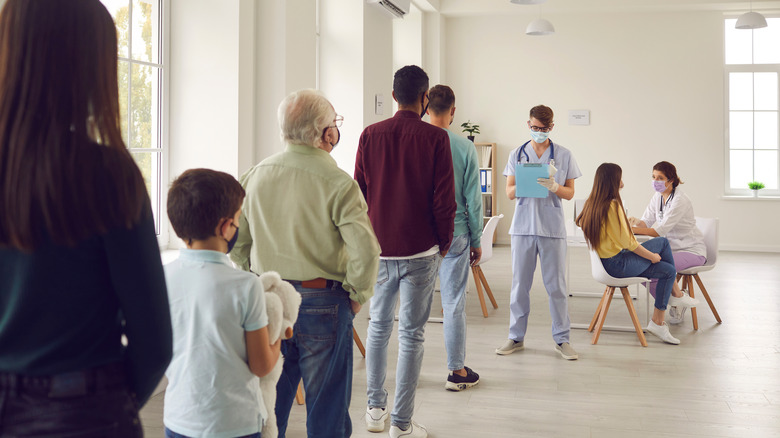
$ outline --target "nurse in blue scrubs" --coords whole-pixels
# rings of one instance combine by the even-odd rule
[[[513,274],[510,302],[510,322],[508,340],[495,351],[500,355],[507,355],[523,349],[530,310],[530,293],[538,256],[540,261],[543,281],[549,297],[549,307],[552,319],[552,334],[556,351],[566,360],[576,360],[579,356],[569,343],[570,325],[565,277],[566,236],[562,200],[571,200],[574,195],[574,180],[582,175],[576,162],[569,150],[551,140],[549,136],[554,126],[552,109],[542,104],[531,109],[528,123],[531,139],[511,153],[503,174],[507,177],[506,193],[509,199],[517,201],[510,230]],[[539,178],[538,183],[548,189],[547,198],[516,198],[515,167],[518,163],[539,163],[550,164],[550,178]]]

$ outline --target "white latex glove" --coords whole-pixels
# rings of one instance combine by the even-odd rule
[[[554,178],[550,177],[551,178],[538,178],[537,180],[538,184],[542,185],[550,191],[554,193],[557,192],[558,188],[560,187],[558,183],[556,182],[555,182]]]
[[[548,168],[549,170],[549,177],[552,178],[557,172],[557,168],[551,163],[550,163]]]
[[[628,217],[628,221],[629,225],[633,227],[637,226],[640,222],[640,220],[634,217]]]

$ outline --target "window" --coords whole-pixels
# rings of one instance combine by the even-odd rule
[[[163,81],[164,69],[162,53],[162,22],[163,0],[101,0],[113,17],[117,28],[118,40],[118,76],[122,134],[125,142],[143,175],[149,194],[155,219],[157,234],[160,234],[164,147],[163,136]]]
[[[747,182],[756,181],[764,183],[767,189],[761,192],[770,195],[780,195],[779,177],[780,173],[780,157],[778,146],[780,127],[779,89],[780,73],[780,47],[777,43],[780,38],[780,18],[767,18],[768,27],[755,30],[742,30],[733,28],[737,19],[725,19],[725,42],[726,124],[726,194],[737,195],[748,193]]]

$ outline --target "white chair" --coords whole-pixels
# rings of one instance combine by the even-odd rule
[[[694,291],[693,280],[695,279],[702,293],[718,323],[723,323],[710,297],[699,276],[699,273],[711,270],[715,267],[717,259],[719,244],[718,234],[719,230],[719,222],[718,218],[708,218],[696,217],[696,225],[702,233],[707,251],[706,262],[703,266],[697,266],[682,270],[677,273],[677,281],[682,280],[682,287],[688,291],[691,297],[694,297]],[[691,311],[694,330],[698,330],[697,308],[693,307]]]
[[[648,278],[638,277],[615,278],[608,274],[604,268],[600,258],[596,250],[589,250],[591,260],[592,276],[596,281],[605,285],[606,289],[589,326],[588,331],[594,331],[592,339],[592,345],[597,343],[606,318],[607,313],[616,288],[620,288],[630,316],[641,345],[645,347],[648,345],[638,318],[630,295],[628,290],[628,286],[648,282]]]
[[[505,215],[501,214],[500,215],[491,217],[488,221],[483,230],[481,241],[482,255],[480,260],[476,265],[472,267],[472,273],[474,278],[483,315],[486,319],[488,316],[485,299],[483,295],[482,284],[494,309],[499,308],[481,268],[481,265],[492,259],[492,254],[493,236],[498,223]]]

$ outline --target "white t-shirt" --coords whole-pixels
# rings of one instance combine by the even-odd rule
[[[165,396],[164,425],[171,430],[186,436],[224,438],[253,434],[260,431],[267,412],[260,398],[259,379],[249,370],[245,341],[245,332],[259,330],[268,324],[263,287],[258,277],[251,273],[234,269],[226,255],[215,251],[182,249],[177,260],[165,266],[165,272],[173,329],[173,358],[166,372],[169,381]]]
[[[669,201],[661,209],[662,193],[655,192],[641,219],[649,227],[653,228],[659,235],[668,238],[672,252],[688,252],[705,257],[707,254],[702,233],[697,227],[691,200],[678,186]]]

